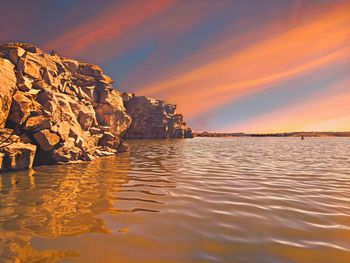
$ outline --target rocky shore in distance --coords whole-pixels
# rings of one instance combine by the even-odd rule
[[[196,137],[350,137],[350,132],[298,132],[276,133],[227,133],[205,132],[193,132],[193,136]]]
[[[192,131],[184,121],[181,114],[176,113],[176,105],[167,103],[163,101],[127,93],[122,93],[111,87],[113,81],[109,76],[105,75],[100,67],[53,54],[48,54],[31,44],[16,43],[0,44],[0,172],[15,170],[28,169],[34,165],[90,161],[97,157],[109,155],[129,150],[123,139],[192,138]]]
[[[123,93],[122,96],[127,113],[131,116],[132,120],[130,127],[128,128],[124,137],[127,139],[147,139],[170,138],[193,138],[192,129],[187,126],[183,119],[183,115],[176,113],[176,104],[165,103],[164,101],[146,97],[144,96],[135,96],[135,94],[129,93]]]

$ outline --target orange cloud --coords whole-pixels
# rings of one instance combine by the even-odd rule
[[[308,10],[313,16],[301,20],[280,34],[272,34],[277,25],[273,24],[265,30],[268,36],[248,47],[237,52],[229,53],[229,49],[225,46],[226,56],[215,59],[188,72],[176,75],[162,82],[153,84],[139,89],[138,93],[154,96],[161,94],[165,98],[176,102],[187,117],[192,117],[221,105],[236,98],[267,88],[272,84],[284,82],[298,76],[309,74],[324,67],[339,63],[349,63],[350,53],[350,30],[349,26],[350,20],[349,3],[345,3],[321,12]]]
[[[350,81],[349,79],[330,87],[325,93],[317,95],[318,97],[309,98],[303,102],[281,109],[261,115],[244,122],[242,122],[235,126],[235,130],[250,132],[276,132],[299,131],[350,131],[349,100],[350,102]]]
[[[94,17],[92,20],[74,28],[68,32],[57,38],[44,46],[48,49],[56,49],[64,52],[68,55],[72,55],[76,56],[90,49],[98,44],[104,43],[121,36],[129,30],[141,24],[146,20],[169,7],[176,2],[173,0],[154,0],[150,1],[134,0],[121,5],[121,4],[110,6],[103,12],[98,17]]]
[[[171,55],[168,50],[161,47],[167,47],[175,42],[179,36],[184,35],[202,23],[207,21],[221,13],[232,2],[220,1],[214,5],[210,2],[186,1],[180,1],[172,5],[171,10],[165,11],[149,20],[138,27],[128,31],[127,35],[123,36],[122,41],[110,41],[104,45],[97,48],[93,53],[89,54],[89,58],[93,61],[105,62],[104,61],[132,51],[136,48],[140,47],[144,43],[149,43],[150,39],[156,43],[157,43],[157,50],[143,63],[141,68],[134,69],[130,78],[134,78],[146,71],[150,64],[154,63],[157,58]]]

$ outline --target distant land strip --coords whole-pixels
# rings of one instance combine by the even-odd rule
[[[274,133],[230,133],[210,132],[195,132],[193,133],[194,137],[350,137],[350,131],[348,132],[296,132]]]

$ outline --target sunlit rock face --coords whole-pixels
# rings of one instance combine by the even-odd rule
[[[0,171],[13,170],[23,170],[32,167],[34,160],[37,147],[31,143],[27,136],[23,136],[21,137],[14,134],[14,130],[3,128],[0,131],[0,140],[1,144],[0,145],[1,149],[0,156]]]
[[[16,78],[14,70],[14,65],[8,60],[1,57],[0,57],[0,128],[4,127],[7,118],[10,110],[10,106],[12,101],[12,97],[15,91],[16,87]],[[3,54],[1,53],[0,52],[0,56]]]
[[[0,128],[10,128],[19,138],[26,137],[26,143],[20,142],[0,145],[2,164],[1,170],[9,170],[26,169],[34,163],[41,164],[90,160],[96,157],[110,154],[126,148],[119,139],[129,126],[132,118],[126,113],[120,93],[111,87],[113,80],[104,74],[98,66],[62,57],[55,54],[47,54],[31,44],[12,43],[0,45]],[[22,158],[26,158],[25,164],[16,164],[16,155],[21,147],[26,154],[22,154]],[[7,131],[0,131],[5,139]]]
[[[105,75],[100,67],[90,64],[59,56],[55,53],[49,54],[30,44],[16,43],[0,44],[0,172],[11,170],[29,169],[33,165],[90,161],[97,157],[109,155],[119,152],[129,151],[129,147],[121,140],[122,138],[133,139],[192,138],[192,132],[183,120],[183,116],[176,113],[176,105],[167,103],[163,101],[145,97],[140,97],[127,93],[122,94],[110,85],[114,82],[109,76]]]
[[[176,113],[176,105],[168,103],[162,100],[159,100],[142,96],[136,96],[131,93],[123,93],[122,96],[127,113],[132,117],[132,122],[124,137],[130,139],[154,139],[177,138],[192,138],[192,131],[183,120],[183,115]]]

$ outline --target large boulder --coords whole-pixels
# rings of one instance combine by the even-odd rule
[[[3,155],[4,155],[2,167],[3,167],[2,171],[18,170],[22,170],[31,168],[33,164],[36,150],[36,146],[32,144],[26,143],[17,142],[7,146],[3,148]]]
[[[10,106],[12,102],[12,97],[15,91],[16,87],[16,76],[14,70],[14,66],[9,60],[0,57],[0,128],[4,127],[10,110]]]
[[[25,92],[30,90],[32,87],[32,81],[27,77],[20,75],[18,75],[17,78],[17,85],[20,90]]]
[[[126,115],[125,109],[121,95],[118,91],[114,90],[110,90],[102,100],[100,95],[100,100],[96,107],[95,106],[96,116],[97,120],[101,126],[108,126],[111,128],[111,132],[116,136],[122,135],[129,127],[131,123],[131,118],[127,113]]]
[[[32,101],[26,96],[22,93],[21,92],[17,92],[13,97],[12,99],[12,103],[10,113],[8,119],[16,125],[20,125],[29,117],[30,113],[30,108],[32,104]]]
[[[21,75],[26,75],[31,78],[34,79],[40,79],[41,77],[40,70],[40,66],[38,65],[34,62],[26,58],[21,58],[18,63],[18,69]]]
[[[132,122],[124,137],[128,139],[154,139],[177,138],[192,138],[192,131],[183,120],[183,116],[176,113],[176,105],[168,103],[164,101],[146,97],[144,96],[136,96],[130,93],[123,93],[122,96],[127,113],[132,117]]]
[[[33,134],[33,136],[36,141],[39,145],[41,149],[45,151],[49,151],[53,149],[55,145],[56,145],[59,143],[60,139],[60,137],[51,131],[47,129],[36,132],[36,133]]]
[[[84,156],[84,152],[82,152],[79,148],[75,146],[74,142],[70,141],[66,141],[62,146],[54,150],[51,155],[53,160],[59,163],[61,163],[76,162],[80,160],[85,160],[81,158]]]
[[[98,146],[106,146],[113,149],[118,149],[120,142],[118,138],[119,137],[114,136],[112,133],[108,132],[104,132],[102,137],[100,139],[98,144],[100,145]]]
[[[47,129],[51,128],[51,123],[50,119],[45,116],[39,115],[37,116],[33,116],[28,118],[23,127],[23,130],[27,132],[35,132],[43,129]]]
[[[12,130],[8,129],[0,129],[0,172],[19,170],[27,169],[31,168],[33,164],[37,146],[27,142],[18,136],[14,134]]]

